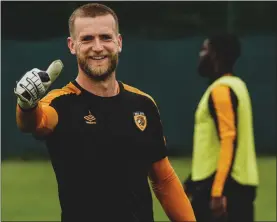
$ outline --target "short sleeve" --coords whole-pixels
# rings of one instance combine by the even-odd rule
[[[167,156],[167,152],[166,141],[163,130],[162,122],[161,120],[159,111],[157,106],[156,103],[152,102],[151,109],[150,124],[150,135],[152,143],[152,147],[150,147],[150,154],[151,162],[153,163],[158,161],[166,157]]]

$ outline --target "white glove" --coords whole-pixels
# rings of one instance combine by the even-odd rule
[[[59,60],[55,60],[55,61],[51,63],[47,70],[48,71],[43,71],[36,68],[33,69],[24,74],[24,76],[17,82],[16,87],[14,90],[14,92],[18,98],[17,101],[18,105],[23,109],[30,109],[36,106],[38,102],[46,93],[46,92],[50,86],[56,79],[59,75],[63,67],[63,63]]]

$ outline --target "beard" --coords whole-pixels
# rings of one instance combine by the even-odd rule
[[[205,77],[211,77],[213,76],[215,71],[214,68],[213,63],[210,57],[208,56],[206,56],[202,58],[199,63],[198,68],[198,72],[200,76]]]
[[[117,67],[119,54],[117,52],[116,54],[112,54],[108,55],[108,65],[106,65],[102,67],[94,67],[91,65],[89,65],[89,61],[88,63],[89,58],[85,58],[80,56],[81,55],[77,55],[77,60],[80,67],[85,74],[90,78],[95,81],[103,81],[109,78],[116,69]]]

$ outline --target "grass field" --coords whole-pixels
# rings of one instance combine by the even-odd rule
[[[57,194],[57,188],[54,174],[49,162],[45,161],[31,161],[27,162],[19,161],[3,161],[2,166],[2,221],[58,221],[60,217],[60,211]],[[262,157],[258,160],[260,176],[260,187],[258,191],[258,195],[256,201],[256,221],[276,221],[276,157]],[[189,173],[191,161],[187,158],[170,158],[172,164],[181,180],[184,180]],[[154,205],[155,221],[168,221],[168,219],[164,213],[158,201],[154,198]]]

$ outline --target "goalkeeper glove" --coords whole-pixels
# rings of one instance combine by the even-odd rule
[[[36,68],[33,69],[25,73],[22,78],[18,81],[14,90],[14,92],[18,98],[17,101],[18,104],[21,108],[26,110],[34,108],[37,104],[40,99],[46,94],[46,92],[50,86],[56,79],[59,75],[63,67],[63,63],[59,60],[54,60],[48,68],[47,71],[43,71]]]

